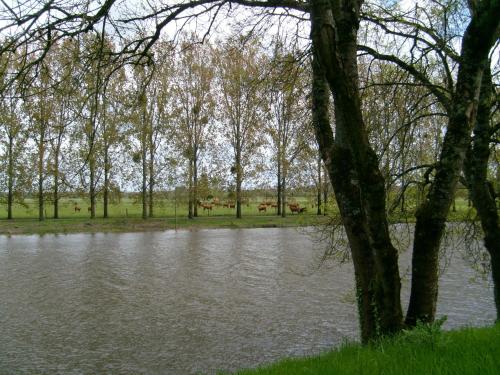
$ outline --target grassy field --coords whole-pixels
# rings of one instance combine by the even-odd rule
[[[60,218],[89,218],[90,214],[88,210],[90,206],[89,200],[80,198],[65,198],[60,200],[59,207],[59,214]],[[140,218],[142,214],[142,203],[132,198],[124,198],[118,203],[113,203],[108,205],[108,215],[112,218]],[[155,217],[174,217],[176,212],[178,216],[187,216],[187,202],[180,202],[175,207],[175,201],[171,199],[159,199],[155,201],[154,211]],[[13,215],[15,219],[38,218],[38,202],[34,199],[25,199],[24,204],[14,204]],[[257,208],[259,204],[264,198],[256,197],[247,205],[242,205],[242,215],[274,216],[276,212],[274,208],[268,207],[266,212],[259,212]],[[235,216],[235,208],[230,209],[221,205],[214,206],[211,212],[205,211],[199,206],[198,211],[199,216]],[[301,207],[307,208],[306,214],[315,214],[316,210],[306,197],[297,197],[289,200],[299,203]],[[50,219],[53,215],[53,204],[47,203],[45,206],[46,217]],[[96,207],[96,214],[98,217],[103,215],[103,207],[102,200],[98,200]],[[2,205],[0,211],[0,217],[6,217],[7,214],[6,205]],[[75,212],[75,204],[82,210]]]
[[[193,220],[187,220],[187,204],[182,202],[175,206],[174,200],[160,199],[156,202],[154,209],[154,217],[146,220],[141,219],[142,203],[129,197],[123,199],[118,203],[110,204],[108,210],[109,219],[103,219],[103,206],[101,200],[96,205],[96,218],[91,220],[88,209],[90,205],[88,200],[80,198],[65,198],[60,201],[59,212],[59,220],[52,219],[53,213],[53,204],[47,203],[45,208],[46,220],[38,222],[38,205],[36,200],[26,199],[23,205],[15,203],[13,214],[15,220],[6,220],[7,213],[5,205],[0,206],[0,234],[11,234],[91,232],[124,232],[181,228],[218,228],[263,227],[305,226],[324,222],[325,218],[316,215],[317,209],[307,197],[293,197],[290,201],[298,202],[301,207],[306,207],[307,211],[301,214],[292,214],[287,207],[287,218],[277,217],[275,208],[268,207],[265,212],[259,212],[258,205],[266,198],[257,196],[247,204],[242,205],[242,219],[235,219],[235,209],[215,205],[211,211],[205,211],[199,206],[198,211],[198,217]],[[453,221],[462,220],[466,217],[469,210],[466,199],[456,199],[456,212],[451,211],[449,219]],[[403,213],[394,211],[389,218],[390,222],[413,221],[414,217],[411,212]],[[329,214],[339,213],[337,208],[331,199],[331,203],[327,208]],[[74,211],[75,204],[79,207],[81,211]]]
[[[313,225],[326,219],[322,216],[318,217],[315,209],[305,200],[297,200],[303,207],[307,207],[307,212],[300,214],[292,214],[287,209],[287,217],[283,218],[277,216],[274,208],[268,207],[266,212],[259,212],[257,208],[261,200],[242,206],[242,219],[235,219],[235,208],[215,207],[210,212],[198,207],[198,217],[192,220],[187,219],[187,205],[181,203],[176,208],[172,200],[159,200],[154,209],[154,218],[142,219],[142,204],[131,199],[123,199],[119,204],[110,204],[108,210],[109,218],[102,219],[103,209],[102,202],[98,202],[96,209],[97,218],[91,219],[88,211],[89,203],[85,199],[65,199],[60,202],[59,219],[53,219],[53,205],[46,205],[46,219],[41,222],[37,220],[38,210],[37,201],[25,200],[24,205],[16,204],[13,212],[14,220],[0,219],[0,234],[62,233],[83,232],[125,232],[155,230],[205,228],[280,227]],[[75,212],[75,204],[82,209]],[[2,217],[6,217],[5,207]]]
[[[391,339],[385,339],[376,344],[364,347],[357,344],[347,344],[337,350],[315,357],[300,359],[287,359],[271,366],[258,369],[238,372],[242,375],[307,374],[364,374],[369,375],[378,374],[391,375],[426,374],[495,375],[500,374],[500,323],[495,326],[487,328],[470,328],[446,332],[440,332],[438,328],[428,327],[422,327]]]

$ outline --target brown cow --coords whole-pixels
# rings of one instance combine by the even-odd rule
[[[234,208],[234,203],[231,202],[231,201],[227,201],[223,203],[223,207],[228,208]]]
[[[294,212],[300,213],[300,208],[298,203],[292,203],[288,204],[288,205],[293,215]]]
[[[208,215],[210,215],[211,210],[212,212],[213,205],[211,204],[206,203],[202,203],[201,206],[202,208],[203,206],[203,211],[207,210],[208,211]]]
[[[75,212],[79,212],[81,211],[81,207],[79,207],[76,203],[74,207],[74,212],[77,213]]]
[[[262,211],[266,212],[267,206],[266,204],[262,203],[260,205],[259,203],[258,209],[259,214]]]

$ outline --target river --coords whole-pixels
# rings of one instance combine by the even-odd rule
[[[0,236],[0,373],[72,373],[163,374],[214,373],[218,370],[230,371],[262,365],[284,357],[316,354],[359,336],[353,294],[353,274],[351,265],[325,265],[318,267],[323,250],[301,229],[270,228],[266,229],[230,229],[109,234],[93,234]],[[495,317],[492,287],[488,281],[479,280],[457,252],[441,278],[438,316],[447,315],[446,328],[468,325],[491,325]],[[402,270],[409,265],[409,254],[402,254]],[[403,281],[403,299],[407,298],[409,282]]]

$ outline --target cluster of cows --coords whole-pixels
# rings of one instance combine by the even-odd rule
[[[200,201],[197,202],[199,207],[206,211],[210,214],[214,206],[219,207],[221,206],[225,208],[235,208],[235,201],[228,201],[221,203],[218,198],[213,198],[212,202]],[[272,208],[277,209],[278,205],[276,202],[269,201],[265,201],[260,203],[257,208],[259,213],[262,212],[266,212],[268,207]],[[305,207],[300,207],[299,203],[288,203],[288,206],[292,214],[295,212],[299,214],[304,212],[308,209]],[[74,212],[81,212],[81,207],[76,203],[74,203]],[[91,212],[91,207],[88,207],[88,211]]]
[[[219,207],[221,206],[225,208],[235,208],[235,203],[232,201],[228,201],[221,203],[219,199],[218,198],[214,198],[211,202],[202,201],[198,201],[198,206],[204,209],[202,210],[204,211],[208,211],[209,214],[211,210],[212,211],[213,207]]]
[[[259,204],[258,209],[259,212],[263,212],[262,211],[266,212],[267,208],[270,207],[276,209],[277,209],[278,205],[277,203],[269,201],[267,201]],[[294,212],[298,213],[302,213],[306,211],[308,209],[305,207],[300,207],[299,203],[288,203],[288,206],[293,214]]]
[[[235,202],[233,201],[220,202],[218,198],[214,198],[211,202],[198,201],[198,206],[202,208],[210,214],[210,213],[214,207],[235,208]],[[262,212],[266,212],[268,208],[278,209],[278,203],[271,201],[264,201],[259,204],[257,208],[259,213]],[[295,213],[303,213],[308,209],[305,207],[300,207],[299,203],[289,203],[288,206],[292,214]],[[248,202],[246,202],[246,203],[248,207]]]
[[[74,204],[74,212],[77,213],[75,212],[79,212],[81,211],[81,207],[77,205],[79,204],[75,203]],[[89,205],[88,210],[88,212],[91,212],[91,208]]]

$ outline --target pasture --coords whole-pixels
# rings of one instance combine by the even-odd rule
[[[89,198],[73,197],[65,197],[59,200],[59,215],[60,219],[79,218],[90,218],[90,202]],[[126,196],[119,201],[108,204],[108,217],[113,218],[140,218],[142,214],[142,202],[133,196]],[[185,199],[176,199],[172,197],[155,198],[154,205],[154,216],[160,218],[180,216],[187,216],[188,206]],[[276,216],[277,208],[272,206],[276,201],[264,196],[255,196],[242,205],[242,216]],[[235,216],[234,200],[222,200],[216,205],[211,201],[202,201],[198,208],[198,216]],[[14,203],[13,215],[15,219],[21,219],[38,218],[38,200],[29,198],[24,200],[23,204]],[[295,196],[289,199],[290,204],[296,204],[305,209],[301,214],[316,215],[316,207],[308,196]],[[45,202],[45,217],[48,219],[53,217],[53,202]],[[103,200],[98,198],[96,208],[96,217],[103,217]],[[0,213],[1,217],[6,217],[6,206],[2,204]],[[258,208],[263,201],[268,203],[264,210]],[[212,206],[210,210],[202,208],[205,202]],[[328,210],[336,209],[335,205],[329,204]],[[287,207],[287,215],[294,213]],[[227,202],[231,202],[231,207],[225,206]],[[75,210],[76,206],[80,210]]]
[[[142,203],[137,195],[130,194],[108,205],[108,219],[103,218],[103,199],[97,199],[96,218],[90,219],[90,200],[79,196],[64,196],[59,203],[59,219],[53,219],[53,204],[49,200],[45,204],[45,221],[38,221],[38,203],[36,199],[29,198],[14,205],[13,220],[6,220],[7,212],[5,203],[0,206],[0,234],[42,233],[107,232],[127,232],[184,228],[239,228],[305,226],[326,222],[327,217],[317,215],[317,209],[311,194],[294,194],[289,197],[285,218],[277,216],[276,201],[271,199],[269,194],[254,194],[242,204],[242,219],[235,219],[236,209],[227,203],[232,201],[224,199],[215,204],[214,200],[199,202],[198,215],[194,220],[187,219],[188,207],[184,197],[164,196],[156,198],[154,203],[154,217],[142,220]],[[464,197],[457,197],[455,204],[455,211],[450,210],[449,221],[461,221],[475,216]],[[414,208],[410,203],[406,212],[396,209],[388,216],[391,222],[414,221]],[[329,216],[338,214],[338,208],[331,196],[326,210]],[[202,208],[209,205],[212,209]]]
[[[259,207],[264,201],[270,202],[269,197],[257,195],[242,205],[242,219],[235,219],[236,208],[224,206],[225,200],[217,204],[210,203],[211,209],[203,209],[203,203],[198,206],[198,216],[193,221],[187,218],[188,208],[187,203],[181,196],[178,200],[167,197],[155,199],[154,212],[154,217],[142,220],[142,202],[134,196],[126,196],[119,201],[108,204],[108,219],[103,219],[103,201],[99,199],[96,206],[96,218],[90,220],[90,200],[80,197],[63,197],[59,203],[59,219],[53,219],[53,205],[50,201],[45,203],[45,210],[46,220],[38,222],[38,203],[36,199],[25,199],[23,204],[15,203],[13,212],[14,220],[6,220],[6,205],[0,206],[0,234],[41,233],[103,232],[128,232],[154,230],[162,230],[180,228],[230,228],[277,227],[312,225],[325,220],[325,217],[316,215],[317,210],[306,196],[293,197],[293,202],[298,204],[307,210],[299,214],[293,212],[287,207],[285,218],[277,216],[277,209],[269,205],[259,211]],[[330,212],[336,212],[336,207],[332,205],[327,208]],[[80,209],[75,211],[75,206]]]

